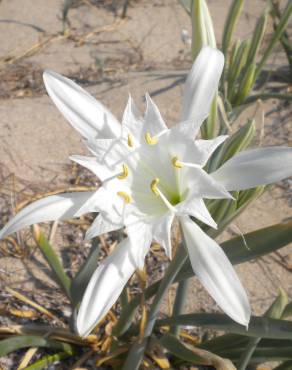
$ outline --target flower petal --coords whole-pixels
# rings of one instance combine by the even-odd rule
[[[158,108],[149,95],[150,94],[145,94],[146,100],[146,111],[144,119],[143,131],[144,133],[149,132],[151,136],[155,136],[168,129],[162,117]]]
[[[34,202],[23,209],[13,218],[12,218],[0,232],[0,239],[27,226],[38,223],[47,221],[68,219],[73,217],[77,217],[77,213],[86,201],[91,198],[94,192],[75,192],[73,193],[67,193],[50,196]],[[81,215],[80,211],[78,215]]]
[[[242,190],[279,181],[292,175],[292,147],[277,147],[275,146],[244,151],[236,155],[226,162],[216,171],[211,174],[214,179],[222,184],[228,191],[237,190]]]
[[[190,197],[200,198],[215,199],[233,199],[232,197],[221,183],[217,181],[211,176],[202,169],[200,168],[190,168],[187,177],[184,181],[188,181],[189,187]]]
[[[130,222],[130,224],[128,219],[126,222],[126,229],[131,243],[136,250],[135,255],[136,260],[135,261],[136,266],[141,270],[144,266],[144,260],[145,256],[151,245],[152,239],[153,239],[152,230],[151,224],[142,221],[138,221]]]
[[[140,257],[136,254],[140,251],[132,244],[128,238],[122,241],[116,248],[113,253],[100,264],[92,276],[83,297],[77,318],[77,330],[80,336],[87,336],[107,313],[119,297],[124,287],[131,276],[137,268],[136,262]]]
[[[176,206],[176,208],[179,214],[185,215],[189,215],[194,217],[208,225],[216,229],[217,229],[217,225],[215,221],[214,221],[205,204],[203,200],[204,199],[191,197],[190,195],[184,202],[182,202]]]
[[[106,138],[119,137],[121,130],[121,126],[114,116],[99,102],[79,86],[69,79],[49,70],[44,72],[43,77],[46,89],[49,95],[57,107],[64,116],[81,135],[88,139],[96,137]]]
[[[126,137],[129,133],[130,134],[139,141],[140,139],[143,127],[142,119],[141,115],[134,102],[130,94],[129,97],[128,102],[123,115],[122,124],[122,130],[126,129]]]
[[[251,312],[250,306],[247,295],[232,265],[219,245],[202,231],[196,224],[187,217],[180,218],[184,237],[188,251],[192,267],[196,275],[202,284],[224,312],[237,322],[245,326],[249,323]]]
[[[171,259],[172,258],[171,237],[171,226],[174,218],[174,214],[170,212],[169,211],[166,215],[156,220],[155,221],[153,227],[153,239],[163,247],[167,256]]]
[[[204,46],[195,60],[191,70],[188,75],[185,85],[183,99],[183,104],[181,120],[182,122],[187,121],[187,125],[191,126],[189,122],[192,122],[193,129],[197,131],[205,118],[208,116],[212,100],[218,87],[219,80],[224,66],[224,57],[221,52],[208,46]]]
[[[100,163],[95,157],[89,157],[78,155],[72,155],[74,156],[70,156],[70,159],[77,163],[86,168],[95,174],[100,180],[100,181],[104,181],[113,176],[113,172],[108,169],[105,165]]]
[[[123,225],[119,223],[115,223],[110,220],[104,215],[101,212],[95,219],[86,233],[85,240],[88,240],[100,235],[121,229]]]

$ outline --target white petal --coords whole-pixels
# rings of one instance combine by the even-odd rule
[[[118,224],[113,222],[104,215],[103,214],[99,214],[95,219],[94,221],[86,233],[85,239],[88,240],[105,233],[109,233],[109,232],[121,229],[123,225],[118,223]]]
[[[127,233],[132,244],[136,251],[135,255],[137,259],[135,262],[139,269],[142,269],[144,265],[144,258],[151,245],[153,237],[152,232],[152,226],[148,223],[142,221],[138,221],[126,224]]]
[[[179,213],[183,215],[187,215],[192,216],[203,222],[208,225],[216,229],[217,229],[217,225],[215,221],[214,221],[205,204],[202,198],[194,198],[190,196],[183,202],[177,205],[176,208]]]
[[[180,218],[184,237],[187,247],[192,267],[196,275],[202,284],[224,312],[237,322],[245,326],[249,323],[251,311],[247,295],[232,265],[219,245],[202,231],[198,226],[187,217]]]
[[[143,129],[144,133],[149,132],[151,136],[155,136],[168,129],[162,117],[158,108],[149,95],[150,94],[145,94],[146,100],[146,111],[144,119],[144,124]]]
[[[204,167],[206,163],[215,150],[220,145],[226,140],[228,136],[223,135],[211,140],[195,140],[187,133],[183,130],[181,130],[182,126],[178,125],[169,130],[169,140],[168,144],[170,149],[168,149],[172,156],[177,156],[180,161],[197,164]]]
[[[169,213],[167,214],[161,218],[157,219],[154,223],[153,228],[153,239],[163,247],[167,256],[171,259],[172,257],[171,236],[171,226],[174,218],[174,214],[173,213]]]
[[[93,192],[91,192],[91,196],[86,199],[80,208],[76,213],[76,217],[78,217],[82,215],[82,214],[94,212],[109,212],[113,203],[113,200],[111,199],[111,195],[102,185],[97,191]]]
[[[203,169],[199,168],[190,168],[188,173],[188,177],[185,181],[189,184],[189,191],[191,197],[199,198],[216,199],[220,199],[224,198],[228,199],[232,199],[232,197],[225,188],[222,184],[217,181],[211,176],[204,171]]]
[[[292,147],[266,147],[244,151],[236,155],[221,166],[218,170],[211,174],[214,179],[219,182],[228,190],[242,190],[279,181],[292,175]]]
[[[126,135],[130,134],[134,136],[137,140],[140,140],[140,137],[142,132],[143,126],[142,119],[141,115],[134,102],[130,94],[127,105],[125,109],[122,121],[122,128],[123,132],[125,127],[126,129]]]
[[[132,245],[129,239],[124,239],[116,248],[113,253],[102,262],[92,276],[83,297],[77,318],[77,327],[78,333],[82,336],[88,335],[93,329],[108,312],[119,297],[124,287],[131,276],[137,268],[136,261],[138,260],[136,255],[138,251],[136,247]]]
[[[196,139],[195,144],[200,152],[200,164],[204,167],[206,163],[211,156],[218,147],[219,146],[228,138],[228,135],[222,135],[210,140],[197,140]]]
[[[23,209],[13,218],[12,218],[0,232],[0,239],[27,226],[38,223],[55,220],[62,220],[77,217],[77,213],[86,201],[91,198],[94,192],[77,192],[73,193],[67,193],[50,196],[34,202]]]
[[[193,127],[197,131],[204,119],[208,116],[212,100],[218,88],[219,81],[224,65],[224,57],[222,53],[216,49],[206,46],[204,46],[197,57],[187,78],[185,85],[183,99],[183,105],[181,121],[191,121]]]
[[[113,176],[113,172],[109,170],[106,166],[106,165],[102,164],[94,157],[89,157],[77,155],[72,155],[74,156],[70,156],[70,159],[93,172],[101,181],[104,181],[109,178]]]
[[[119,137],[121,130],[121,126],[114,116],[99,102],[84,90],[72,81],[52,71],[48,70],[44,72],[43,77],[46,89],[49,95],[57,107],[64,116],[81,135],[88,139],[96,137],[106,138]]]

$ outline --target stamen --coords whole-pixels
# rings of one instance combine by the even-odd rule
[[[128,166],[125,164],[123,164],[123,172],[119,175],[116,177],[121,180],[126,179],[129,173]]]
[[[131,196],[125,192],[124,191],[121,191],[117,192],[117,195],[123,198],[125,202],[126,204],[127,202],[127,204],[131,202]]]
[[[160,180],[158,179],[160,178],[157,178],[155,179],[151,182],[150,187],[153,193],[157,196],[159,196],[160,195],[158,190],[157,186]]]
[[[129,147],[133,147],[134,145],[133,140],[133,136],[130,134],[128,134],[128,138],[127,143]]]
[[[145,135],[145,140],[148,145],[154,145],[158,143],[158,139],[155,137],[151,137],[150,133],[148,132],[146,132]]]
[[[172,161],[172,165],[177,168],[179,168],[179,169],[183,167],[182,161],[181,163],[176,155],[175,157],[173,157],[171,161]]]

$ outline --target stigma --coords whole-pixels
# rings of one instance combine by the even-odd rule
[[[175,157],[173,157],[171,161],[173,166],[176,168],[180,168],[179,169],[183,167],[182,161],[181,163],[176,155]]]
[[[153,193],[157,196],[161,195],[160,194],[158,190],[157,186],[160,180],[158,179],[160,178],[157,178],[155,179],[151,182],[150,187]]]

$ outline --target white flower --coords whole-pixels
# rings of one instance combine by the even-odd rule
[[[18,213],[3,229],[0,234],[1,238],[26,226],[39,222],[76,217],[88,212],[99,213],[85,237],[89,238],[125,227],[128,237],[118,245],[114,252],[100,264],[92,277],[82,300],[77,319],[77,328],[80,335],[86,336],[105,315],[118,298],[123,288],[136,269],[142,267],[151,243],[154,239],[163,246],[167,255],[171,257],[170,235],[173,218],[178,217],[180,222],[192,266],[196,275],[221,308],[234,320],[244,325],[248,324],[250,316],[250,307],[247,296],[231,264],[218,244],[208,236],[191,220],[191,216],[216,229],[216,224],[205,205],[204,199],[232,198],[228,191],[248,188],[277,181],[292,174],[292,148],[275,147],[249,150],[233,157],[214,173],[205,173],[204,166],[216,148],[225,140],[227,136],[220,136],[213,140],[193,140],[208,113],[211,102],[217,89],[224,62],[222,53],[209,47],[204,47],[198,56],[188,76],[185,86],[181,122],[171,129],[167,128],[156,106],[147,94],[146,99],[147,106],[145,116],[141,117],[130,96],[121,124],[98,102],[70,80],[50,71],[44,72],[44,81],[49,94],[59,109],[84,138],[94,157],[72,156],[73,160],[94,172],[103,183],[96,192],[74,193],[51,196],[33,203]]]

